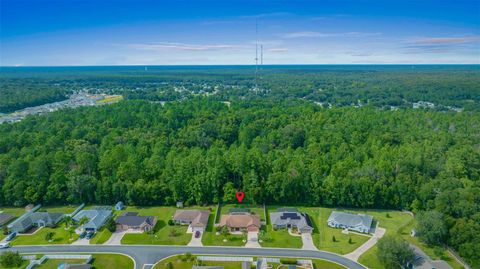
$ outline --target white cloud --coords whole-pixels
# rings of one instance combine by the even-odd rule
[[[325,33],[313,31],[300,31],[298,32],[292,32],[283,34],[282,37],[290,39],[295,38],[304,38],[325,37],[357,37],[376,36],[380,35],[383,33],[373,32],[352,32],[330,33]]]
[[[142,43],[120,44],[121,46],[134,49],[143,50],[151,50],[155,51],[162,50],[171,50],[192,51],[201,51],[224,50],[230,50],[246,48],[246,46],[239,45],[221,44],[191,44],[181,43],[159,42],[154,43]]]

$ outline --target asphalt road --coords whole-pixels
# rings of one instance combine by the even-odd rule
[[[140,269],[146,264],[153,264],[162,259],[169,256],[189,252],[193,254],[239,255],[258,256],[280,256],[289,257],[318,258],[323,259],[338,263],[350,269],[365,269],[365,267],[340,255],[332,253],[320,251],[315,251],[273,248],[263,248],[259,249],[234,247],[200,247],[178,246],[150,246],[128,245],[115,246],[101,245],[90,245],[86,246],[70,245],[52,245],[48,246],[23,246],[13,247],[9,249],[0,249],[0,252],[7,250],[18,251],[22,253],[49,253],[53,252],[62,253],[74,252],[97,253],[102,252],[126,254],[135,259],[135,268]]]

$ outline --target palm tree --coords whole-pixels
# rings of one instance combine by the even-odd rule
[[[70,215],[66,215],[63,217],[63,221],[65,224],[65,229],[67,230],[73,223],[73,219]]]

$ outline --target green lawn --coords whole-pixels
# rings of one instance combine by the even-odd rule
[[[60,213],[69,214],[75,212],[73,211],[79,207],[79,205],[68,205],[66,206],[47,206],[43,207],[43,206],[37,211],[45,211],[53,213]]]
[[[250,209],[251,213],[260,217],[261,221],[266,221],[265,215],[264,213],[263,206],[256,205],[242,204],[227,204],[223,205],[220,205],[220,210],[218,218],[220,218],[216,221],[220,221],[221,215],[226,214],[228,214],[230,209],[237,208],[245,208]]]
[[[210,215],[208,225],[202,237],[202,243],[207,246],[244,246],[245,244],[243,235],[230,235],[226,237],[227,241],[225,242],[223,241],[224,237],[221,235],[216,235],[216,230],[214,226],[215,218],[215,210],[213,210]]]
[[[102,244],[104,243],[110,238],[112,234],[109,230],[104,227],[98,231],[90,241],[90,244]]]
[[[78,235],[74,233],[72,235],[73,240],[69,240],[70,236],[69,232],[65,230],[63,225],[60,225],[56,228],[50,228],[46,227],[41,229],[30,235],[20,235],[16,236],[16,238],[11,241],[11,245],[33,245],[54,244],[69,244],[78,239]],[[52,242],[48,242],[45,237],[48,232],[54,232],[55,234],[53,238]]]
[[[157,263],[153,269],[167,269],[166,264],[170,262],[172,263],[174,269],[191,269],[194,264],[194,261],[181,261],[182,255],[178,255],[180,256],[175,256],[162,260],[158,263]],[[204,266],[222,266],[226,269],[241,269],[241,262],[225,262],[221,261],[217,262],[213,261],[205,261],[201,263]],[[316,259],[312,261],[314,265],[315,269],[345,269],[345,267],[339,265],[328,261]],[[273,269],[277,269],[279,265],[278,263],[268,263],[273,266]]]
[[[91,263],[95,269],[101,269],[120,268],[125,269],[133,269],[134,265],[133,260],[128,257],[124,255],[114,254],[93,254],[93,260]],[[65,262],[74,264],[83,263],[86,261],[84,260],[72,260],[48,259],[40,265],[35,266],[34,269],[56,269],[59,264]],[[19,268],[24,268],[28,263],[25,263],[25,265]]]
[[[279,247],[298,248],[302,248],[302,241],[301,237],[291,236],[286,229],[273,230],[272,225],[271,227],[270,216],[269,218],[270,212],[275,212],[276,207],[270,208],[272,207],[267,207],[267,223],[266,227],[262,227],[262,231],[266,231],[267,234],[260,244],[263,247]]]
[[[171,207],[133,207],[131,206],[117,213],[126,212],[139,212],[139,215],[144,216],[155,216],[158,218],[156,228],[158,231],[154,234],[148,234],[144,233],[140,234],[125,234],[122,240],[122,244],[147,244],[170,245],[186,245],[191,240],[192,234],[186,234],[188,226],[169,226],[168,222],[173,216],[177,208]],[[190,207],[185,209],[210,209],[206,207]],[[177,235],[172,236],[171,231],[175,230]],[[212,211],[215,212],[215,207],[211,207]]]

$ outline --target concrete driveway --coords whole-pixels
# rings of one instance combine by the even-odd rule
[[[89,239],[83,238],[84,239],[79,239],[72,243],[72,245],[90,245]]]
[[[203,245],[201,240],[203,235],[203,232],[200,232],[200,234],[199,238],[195,238],[195,232],[192,233],[192,238],[190,242],[186,245],[191,246],[203,246]]]
[[[126,233],[125,231],[118,231],[120,232],[116,232],[112,233],[111,237],[103,244],[105,245],[121,245],[121,240]]]
[[[355,250],[352,252],[345,255],[343,256],[354,261],[358,261],[359,257],[369,249],[375,245],[380,238],[382,238],[386,231],[384,228],[377,227],[373,236],[367,241]]]
[[[246,242],[245,247],[250,248],[261,248],[260,244],[258,242],[258,232],[248,232],[247,239],[247,244]]]
[[[310,233],[302,233],[301,235],[302,239],[302,243],[303,243],[302,249],[307,250],[318,250],[314,244],[312,236]]]

